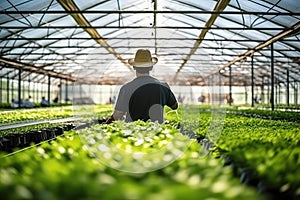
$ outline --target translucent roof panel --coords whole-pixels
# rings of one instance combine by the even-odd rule
[[[270,45],[274,44],[273,60],[276,66],[276,73],[285,73],[287,68],[291,69],[292,81],[300,80],[300,55],[299,50],[300,4],[295,0],[250,0],[246,1],[210,0],[205,1],[185,0],[161,0],[157,1],[131,0],[93,0],[89,1],[75,0],[64,1],[60,0],[48,1],[30,0],[1,0],[0,5],[1,14],[0,23],[0,47],[1,51],[0,60],[0,75],[15,77],[13,72],[8,71],[23,66],[24,70],[35,71],[46,74],[51,73],[58,77],[65,77],[87,83],[102,84],[122,84],[135,75],[132,66],[128,65],[127,60],[133,57],[136,51],[141,48],[148,49],[160,61],[155,65],[152,74],[172,84],[197,85],[206,84],[202,81],[210,76],[220,73],[225,76],[230,65],[236,77],[235,84],[244,85],[250,83],[242,81],[249,78],[251,70],[250,56],[253,56],[257,77],[270,76],[269,67],[272,55]],[[284,81],[282,74],[280,81]],[[256,78],[259,85],[260,78]]]

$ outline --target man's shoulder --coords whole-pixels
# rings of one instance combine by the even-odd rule
[[[167,82],[165,82],[158,80],[158,79],[151,76],[144,76],[140,77],[137,77],[129,82],[125,83],[122,87],[124,89],[130,88],[131,89],[145,85],[150,84],[156,84],[161,85],[167,88],[169,88],[169,86]]]
[[[152,84],[150,83],[158,84],[169,85],[165,82],[161,81],[158,79],[152,76],[146,76],[142,77],[139,77],[134,80],[145,83],[149,83]]]

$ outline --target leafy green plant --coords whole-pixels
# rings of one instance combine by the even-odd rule
[[[300,137],[299,132],[300,128],[300,124],[296,123],[267,120],[256,118],[250,118],[228,114],[225,119],[224,126],[222,133],[212,149],[214,153],[230,159],[236,169],[238,174],[251,173],[251,177],[247,179],[257,179],[259,189],[265,191],[274,190],[280,193],[286,193],[291,198],[299,197],[300,183],[299,179],[300,171],[300,153]]]
[[[97,117],[99,118],[106,117],[110,114],[112,109],[111,105],[98,106],[96,105],[91,105],[88,110],[85,110],[86,107],[82,106],[73,106],[51,107],[46,108],[26,109],[20,109],[16,110],[4,111],[0,112],[0,125],[16,123],[21,122],[27,122],[45,120],[58,119],[70,117],[81,113],[86,114],[78,117],[82,117],[84,121],[90,120]],[[73,112],[76,111],[76,113]],[[93,111],[93,113],[90,112]]]
[[[64,138],[58,138],[50,143],[44,143],[39,146],[13,156],[0,158],[0,193],[1,197],[9,200],[22,199],[117,199],[222,199],[265,199],[253,190],[240,184],[238,179],[234,178],[230,167],[223,167],[221,161],[208,156],[203,158],[199,153],[201,146],[193,139],[180,158],[162,168],[146,173],[128,173],[117,170],[103,163],[90,149],[86,147],[82,136],[86,137],[90,136],[90,140],[101,134],[113,143],[118,144],[120,149],[131,147],[134,152],[138,151],[149,152],[157,150],[166,145],[163,141],[170,141],[178,137],[182,137],[174,127],[169,124],[162,125],[149,122],[137,122],[133,123],[115,122],[104,126],[98,125],[79,131],[78,134],[73,131],[66,133]],[[153,136],[152,140],[137,144],[139,139]],[[117,153],[113,151],[109,151],[111,155],[111,162]],[[142,128],[149,129],[147,133],[139,133]],[[162,161],[164,157],[163,153],[160,157],[152,158]],[[101,145],[103,138],[95,142]],[[126,160],[119,160],[125,165]]]
[[[9,124],[19,122],[26,122],[31,121],[44,120],[62,118],[69,117],[73,115],[72,108],[70,107],[63,107],[59,108],[46,108],[28,109],[30,110],[24,109],[0,112],[0,124]]]
[[[76,132],[67,132],[65,138],[58,138],[50,143],[45,143],[40,146],[13,156],[1,158],[0,167],[0,196],[9,199],[98,199],[101,195],[101,199],[204,199],[208,198],[221,199],[265,199],[265,197],[239,183],[236,175],[240,176],[243,182],[256,180],[256,185],[260,191],[274,191],[278,194],[288,194],[281,197],[295,198],[299,197],[300,153],[300,124],[296,123],[245,117],[233,114],[226,114],[226,118],[214,116],[219,113],[225,113],[224,110],[215,110],[208,106],[204,107],[192,105],[180,108],[177,112],[166,109],[166,123],[162,124],[140,121],[129,123],[118,121],[108,125],[99,124]],[[163,161],[166,157],[170,146],[181,151],[181,156],[161,167],[143,172],[139,167],[151,166],[151,154],[157,160]],[[113,107],[96,107],[96,114],[97,118],[109,116]],[[208,146],[212,152],[204,157],[201,151],[207,139],[212,140],[214,144]],[[190,140],[184,133],[196,133],[196,138],[202,138],[199,145],[195,139]],[[214,138],[215,126],[222,126],[222,132]],[[137,167],[134,174],[128,170],[134,163]],[[178,144],[175,141],[185,141]]]

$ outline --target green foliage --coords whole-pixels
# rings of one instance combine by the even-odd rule
[[[73,115],[72,107],[67,106],[69,107],[51,108],[46,108],[28,109],[24,109],[0,112],[0,125],[7,124],[9,124],[19,122],[24,122],[41,120],[45,120],[61,118],[69,117]]]
[[[251,172],[252,176],[249,178],[260,180],[266,189],[275,189],[275,190],[288,193],[293,196],[300,196],[299,192],[300,190],[300,136],[299,132],[300,128],[300,124],[296,123],[267,120],[256,118],[251,118],[232,115],[227,115],[224,124],[224,128],[219,138],[215,143],[214,152],[219,155],[223,155],[232,159],[234,166],[239,169],[239,174],[246,172]]]
[[[245,173],[252,173],[250,179],[255,179],[265,186],[265,190],[275,190],[278,192],[286,193],[295,198],[300,196],[300,124],[293,122],[284,122],[285,120],[298,119],[300,113],[290,112],[276,111],[249,109],[239,110],[237,113],[231,114],[221,109],[217,110],[204,106],[190,106],[189,109],[185,109],[186,115],[179,123],[184,124],[184,129],[191,130],[200,138],[206,138],[213,142],[213,145],[208,146],[215,156],[227,158],[226,162],[233,163],[235,171],[238,175]],[[220,134],[214,134],[217,129],[221,129]],[[279,120],[266,120],[268,119],[281,119]],[[202,140],[204,146],[206,140]],[[221,116],[224,112],[224,117]]]
[[[52,107],[45,108],[25,109],[20,109],[5,111],[0,112],[0,125],[16,123],[21,122],[26,122],[43,120],[47,120],[65,118],[74,116],[75,115],[80,117],[82,113],[86,115],[81,116],[85,120],[96,118],[101,118],[106,117],[110,114],[112,109],[111,105],[90,105],[87,110],[87,106],[76,106],[72,106]]]
[[[95,125],[77,132],[69,132],[53,141],[12,156],[0,158],[0,196],[6,199],[129,199],[266,199],[255,191],[241,184],[235,175],[251,172],[251,178],[258,179],[266,187],[282,192],[291,194],[295,198],[299,197],[300,185],[300,123],[295,123],[245,117],[240,115],[228,114],[222,109],[217,109],[195,106],[181,106],[178,111],[166,110],[166,124],[139,121],[128,123],[117,121],[107,125]],[[213,153],[203,156],[202,145],[180,133],[193,132],[200,138],[207,138],[215,143],[208,147]],[[105,117],[111,114],[112,107],[96,106],[93,110],[97,117]],[[224,167],[224,162],[228,162],[227,157],[234,164]],[[153,164],[155,160],[161,161],[161,168]],[[272,116],[266,112],[254,111],[267,116]],[[80,108],[84,114],[91,108]],[[280,115],[286,117],[291,114],[281,112]],[[214,157],[221,157],[226,159],[218,159]],[[170,155],[173,156],[170,162]]]
[[[4,109],[2,108],[7,109],[11,108],[11,107],[10,103],[0,103],[0,108]]]
[[[43,124],[39,124],[27,126],[23,127],[15,128],[4,130],[0,130],[0,137],[10,134],[23,134],[27,132],[35,130],[39,130],[47,128],[62,126],[64,125],[60,123],[55,124],[45,123]]]
[[[269,119],[285,121],[296,122],[300,122],[300,116],[299,112],[297,112],[291,111],[294,109],[280,110],[275,110],[273,111],[269,109],[262,109],[244,108],[240,108],[236,109],[228,108],[228,111],[233,111],[233,113],[251,117],[261,118],[265,119]]]
[[[254,191],[240,184],[238,180],[234,178],[230,167],[223,167],[221,161],[208,156],[203,158],[199,152],[201,148],[195,141],[191,141],[181,157],[165,167],[146,173],[127,173],[123,171],[118,171],[106,164],[94,154],[101,151],[92,151],[92,145],[88,149],[82,137],[90,135],[90,139],[101,134],[113,144],[119,144],[119,148],[126,151],[128,145],[132,147],[131,151],[136,152],[140,151],[148,153],[167,146],[166,142],[183,137],[176,128],[169,124],[160,125],[155,123],[138,121],[133,123],[115,122],[109,125],[98,125],[82,130],[77,135],[74,131],[65,134],[65,138],[60,138],[50,143],[43,143],[42,145],[12,156],[0,158],[0,196],[6,200],[25,199],[41,199],[45,200],[70,199],[198,199],[265,199]],[[111,161],[114,161],[115,151],[109,149]],[[164,153],[159,156],[152,159],[163,160]],[[99,138],[95,143],[101,144],[104,138]],[[119,160],[125,165],[126,159]],[[145,142],[138,142],[142,137]],[[151,136],[152,140],[145,140]],[[144,129],[148,132],[140,132]]]

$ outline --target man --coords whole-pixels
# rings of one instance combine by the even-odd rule
[[[161,82],[153,77],[149,75],[149,73],[158,60],[156,57],[152,57],[149,50],[139,49],[136,53],[134,58],[129,59],[128,62],[136,71],[136,78],[128,83],[122,86],[119,93],[113,114],[109,117],[106,123],[110,123],[115,120],[120,120],[124,119],[127,123],[128,122],[139,120],[148,121],[146,120],[157,121],[160,123],[164,122],[163,118],[164,106],[166,105],[174,110],[178,108],[178,104],[176,99],[168,84]]]
[[[43,96],[41,101],[40,104],[41,107],[48,107],[49,106],[49,102],[46,100],[44,96]]]

